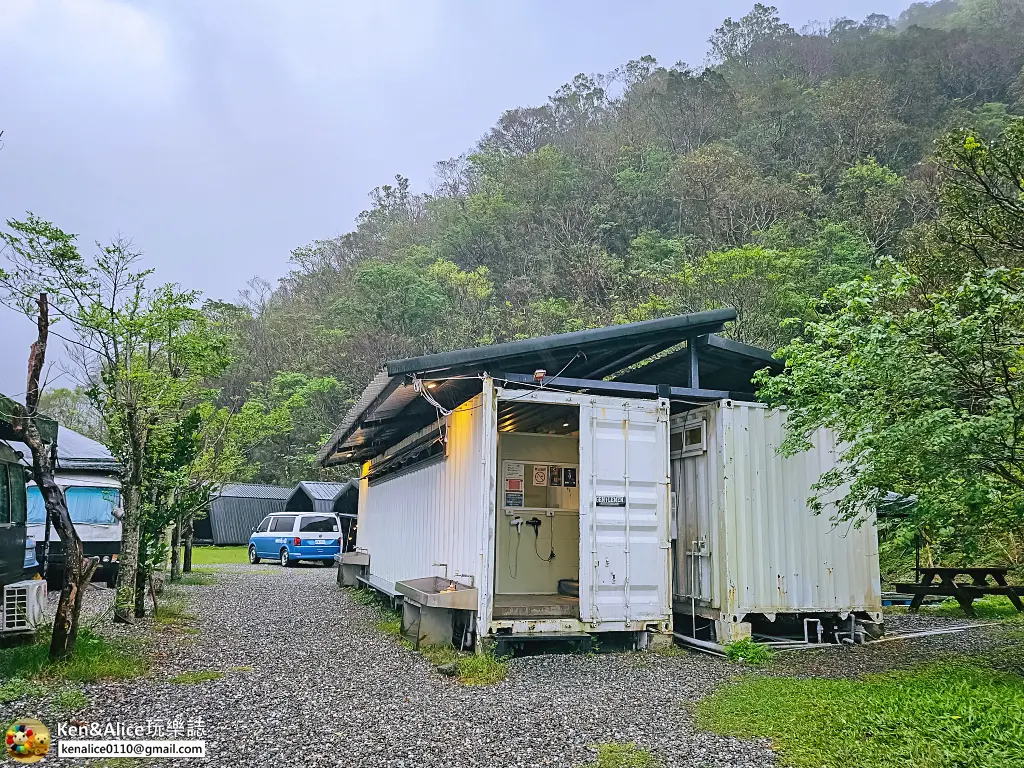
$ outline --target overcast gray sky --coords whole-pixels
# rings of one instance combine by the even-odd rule
[[[121,232],[142,248],[159,281],[174,281],[230,301],[254,274],[274,281],[286,273],[292,248],[349,231],[357,214],[368,206],[367,191],[401,173],[419,190],[429,188],[434,163],[468,150],[507,108],[539,103],[579,72],[604,72],[647,53],[664,63],[704,61],[707,38],[726,16],[738,17],[752,8],[753,0],[708,3],[664,0],[626,3],[597,0],[346,2],[307,0],[0,0],[0,219],[23,216],[27,209],[77,235],[84,250]],[[908,3],[891,0],[780,0],[780,13],[792,25],[844,16],[860,20],[873,11],[896,16]],[[0,392],[23,393],[27,350],[35,329],[26,319],[0,307]]]

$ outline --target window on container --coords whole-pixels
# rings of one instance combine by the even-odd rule
[[[274,518],[271,525],[271,532],[291,532],[294,526],[295,516],[284,516]]]
[[[339,528],[338,519],[332,515],[319,515],[317,516],[306,516],[301,519],[299,532],[338,532]]]
[[[682,457],[698,455],[705,452],[707,448],[706,427],[706,421],[702,421],[685,424],[682,430],[671,435],[671,450],[674,457]]]

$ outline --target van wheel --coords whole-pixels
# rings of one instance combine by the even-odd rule
[[[248,552],[248,556],[250,564],[256,564],[260,563],[260,558],[257,554],[256,549],[254,545],[250,545]]]
[[[290,567],[294,565],[294,561],[290,559],[288,551],[286,548],[282,548],[279,557],[280,561],[280,565],[284,567]]]

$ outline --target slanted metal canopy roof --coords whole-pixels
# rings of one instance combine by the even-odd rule
[[[717,388],[696,395],[705,401],[730,396],[729,390],[750,394],[750,375],[773,362],[770,353],[713,336],[738,316],[733,308],[709,311],[543,337],[388,362],[383,370],[373,379],[316,458],[324,466],[366,459],[377,454],[437,420],[437,410],[413,389],[413,376],[426,381],[431,397],[451,410],[481,391],[480,374],[485,373],[514,384],[530,381],[535,370],[544,369],[551,385],[568,389],[597,391],[596,383],[630,397],[656,397],[655,384],[691,388],[689,359],[672,350],[685,342],[693,345],[706,338],[698,352],[700,386]],[[669,353],[645,366],[636,367],[662,353]],[[710,351],[706,361],[703,356],[704,346]]]
[[[387,362],[386,368],[388,375],[445,373],[473,371],[532,373],[538,369],[545,369],[550,376],[558,373],[568,378],[602,379],[670,348],[686,339],[723,330],[725,323],[736,319],[737,313],[732,309],[719,309],[658,319],[611,326],[430,355]]]
[[[696,339],[700,383],[736,393],[753,393],[751,380],[755,372],[768,367],[777,373],[782,371],[785,362],[776,358],[767,350],[712,334]],[[646,384],[674,384],[687,380],[689,376],[691,349],[687,347],[670,353],[617,376],[615,380]]]

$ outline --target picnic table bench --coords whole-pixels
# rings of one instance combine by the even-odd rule
[[[898,583],[893,586],[899,592],[914,595],[908,610],[915,613],[927,596],[953,597],[960,605],[966,615],[973,618],[978,617],[972,606],[974,600],[985,595],[1002,595],[1007,596],[1018,612],[1024,612],[1024,603],[1020,600],[1024,593],[1024,587],[1008,586],[1006,579],[1008,568],[1004,567],[925,567],[917,569],[921,580],[917,583]],[[956,581],[956,577],[970,577],[971,583],[961,583]],[[989,582],[990,577],[994,583]]]

